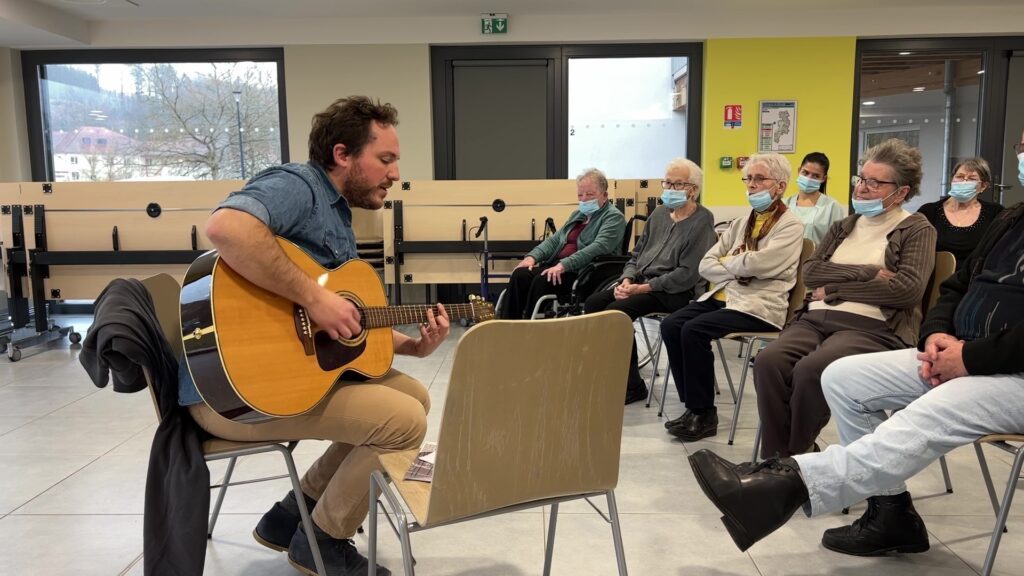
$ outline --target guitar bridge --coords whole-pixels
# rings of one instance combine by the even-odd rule
[[[305,356],[313,356],[315,352],[312,324],[307,311],[304,307],[294,304],[293,318],[297,337],[302,342]]]

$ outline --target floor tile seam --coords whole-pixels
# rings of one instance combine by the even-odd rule
[[[12,515],[20,509],[46,494],[59,484],[64,482],[109,454],[121,446],[133,439],[152,424],[148,424],[123,441],[115,445],[105,452],[97,455],[91,460],[58,481],[54,483],[38,494],[11,511]],[[35,452],[31,455],[42,455],[67,456],[67,454],[51,454]]]
[[[939,539],[937,535],[930,530],[926,530],[931,540],[937,542],[954,557],[958,559],[967,568],[976,574],[980,574],[980,572],[974,568],[971,564],[948,545],[940,539]]]
[[[18,426],[13,429],[6,432],[0,434],[0,439],[9,434],[16,431],[25,426],[43,417],[44,416],[38,416],[36,417],[32,417],[32,419]]]
[[[61,483],[67,480],[80,472],[85,468],[91,465],[102,457],[98,456],[59,480],[53,483],[27,501],[19,505],[10,511],[9,515],[29,516],[26,514],[17,514],[18,511],[44,495]]]
[[[140,518],[144,517],[144,513],[98,513],[94,512],[52,513],[19,513],[15,510],[8,514],[8,516],[21,518],[50,517],[58,518],[59,517],[138,517]]]
[[[118,573],[118,576],[124,576],[130,572],[137,564],[141,562],[144,556],[144,552],[139,552],[139,553],[128,565],[128,566]]]

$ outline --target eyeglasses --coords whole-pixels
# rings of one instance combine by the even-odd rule
[[[864,178],[858,174],[851,177],[851,184],[855,187],[862,183],[869,191],[876,191],[880,189],[881,185],[886,184],[898,185],[898,183],[894,181],[886,181],[869,178]]]
[[[746,184],[752,184],[755,186],[761,186],[766,181],[777,181],[777,179],[765,177],[757,175],[758,176],[745,176],[740,179]]]
[[[952,177],[952,182],[969,182],[978,183],[982,181],[978,176],[974,175],[966,176],[968,175],[957,174]]]
[[[671,189],[677,191],[691,191],[696,189],[696,185],[692,183],[680,181],[677,182],[668,180],[662,180],[661,184],[664,189]]]
[[[1018,154],[1024,153],[1024,142],[1021,142],[1014,145],[1013,146],[1013,151],[1015,155],[1020,155]]]

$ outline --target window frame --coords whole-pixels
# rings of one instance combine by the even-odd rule
[[[84,64],[122,64],[234,62],[244,61],[273,62],[277,67],[279,131],[282,164],[289,162],[284,50],[280,47],[274,48],[160,49],[47,50],[22,51],[22,68],[32,181],[49,182],[54,180],[54,171],[52,161],[45,148],[45,122],[42,112],[43,108],[41,84],[43,66],[51,65]]]

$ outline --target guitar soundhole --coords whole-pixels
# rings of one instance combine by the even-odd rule
[[[332,371],[351,363],[362,354],[366,346],[365,338],[352,347],[331,338],[326,332],[320,331],[315,334],[315,344],[317,361],[321,369],[325,371]]]

